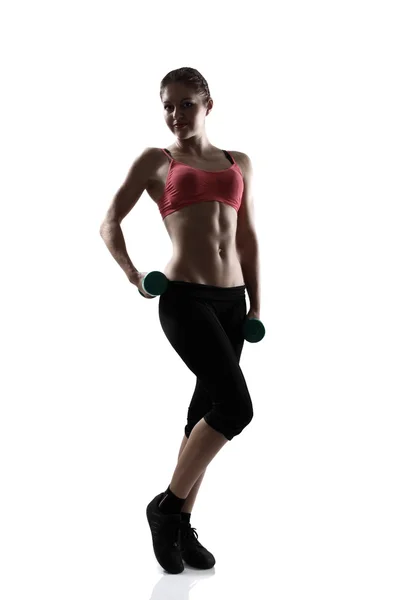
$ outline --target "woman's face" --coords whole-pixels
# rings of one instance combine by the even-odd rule
[[[204,126],[205,118],[208,108],[203,106],[200,96],[195,93],[193,89],[179,83],[172,83],[165,87],[162,95],[162,99],[165,121],[172,132],[178,137],[185,138],[200,131]],[[175,123],[183,123],[187,125],[179,129],[175,126]]]

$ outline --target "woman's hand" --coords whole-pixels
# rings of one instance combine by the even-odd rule
[[[130,282],[137,286],[138,289],[145,298],[152,299],[156,297],[148,294],[145,291],[142,286],[142,282],[144,278],[148,273],[149,272],[137,272],[132,275],[134,276],[129,278]]]
[[[260,320],[260,310],[255,309],[251,308],[250,309],[247,315],[246,314],[246,318],[256,318]]]

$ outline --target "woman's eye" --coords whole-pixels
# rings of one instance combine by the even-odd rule
[[[184,107],[186,105],[188,105],[192,106],[192,103],[188,102],[184,103]],[[165,105],[165,110],[167,110],[170,106],[171,105],[167,105],[166,107]]]

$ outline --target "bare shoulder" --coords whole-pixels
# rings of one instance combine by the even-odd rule
[[[246,154],[240,151],[230,150],[229,152],[233,155],[235,159],[241,159],[246,156]]]
[[[149,180],[151,181],[156,179],[157,172],[159,168],[163,166],[168,160],[165,155],[161,148],[155,147],[146,147],[144,153],[146,160],[147,168],[149,172]]]
[[[160,162],[161,158],[165,158],[164,152],[159,148],[157,147],[146,147],[144,151],[145,155],[149,158],[152,163],[152,164]]]
[[[156,167],[159,166],[164,163],[168,162],[168,157],[162,148],[156,147],[151,147],[150,149],[149,147],[150,154],[152,158],[152,162]]]
[[[247,171],[251,168],[251,161],[249,157],[246,153],[239,151],[231,151],[232,150],[229,151],[234,158],[236,162],[237,162],[243,173],[245,175]]]

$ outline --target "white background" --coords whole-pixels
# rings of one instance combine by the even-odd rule
[[[393,262],[393,24],[389,2],[309,1],[175,3],[79,2],[4,2],[1,9],[1,278],[0,551],[2,600],[33,598],[63,600],[229,598],[302,599],[393,599],[393,565]],[[222,148],[247,152],[254,167],[255,215],[261,255],[261,316],[267,335],[260,344],[245,343],[241,364],[254,405],[254,419],[241,435],[229,442],[208,467],[191,518],[200,540],[216,557],[215,569],[205,572],[187,569],[180,575],[165,575],[154,557],[145,511],[148,502],[168,486],[175,467],[195,378],[169,344],[158,320],[158,300],[144,300],[111,256],[99,234],[100,222],[136,155],[148,146],[167,147],[175,139],[166,125],[159,95],[160,80],[171,70],[184,66],[196,67],[208,81],[215,106],[205,122],[209,141]],[[162,270],[171,257],[171,244],[157,207],[145,192],[122,226],[131,260],[140,271]]]

